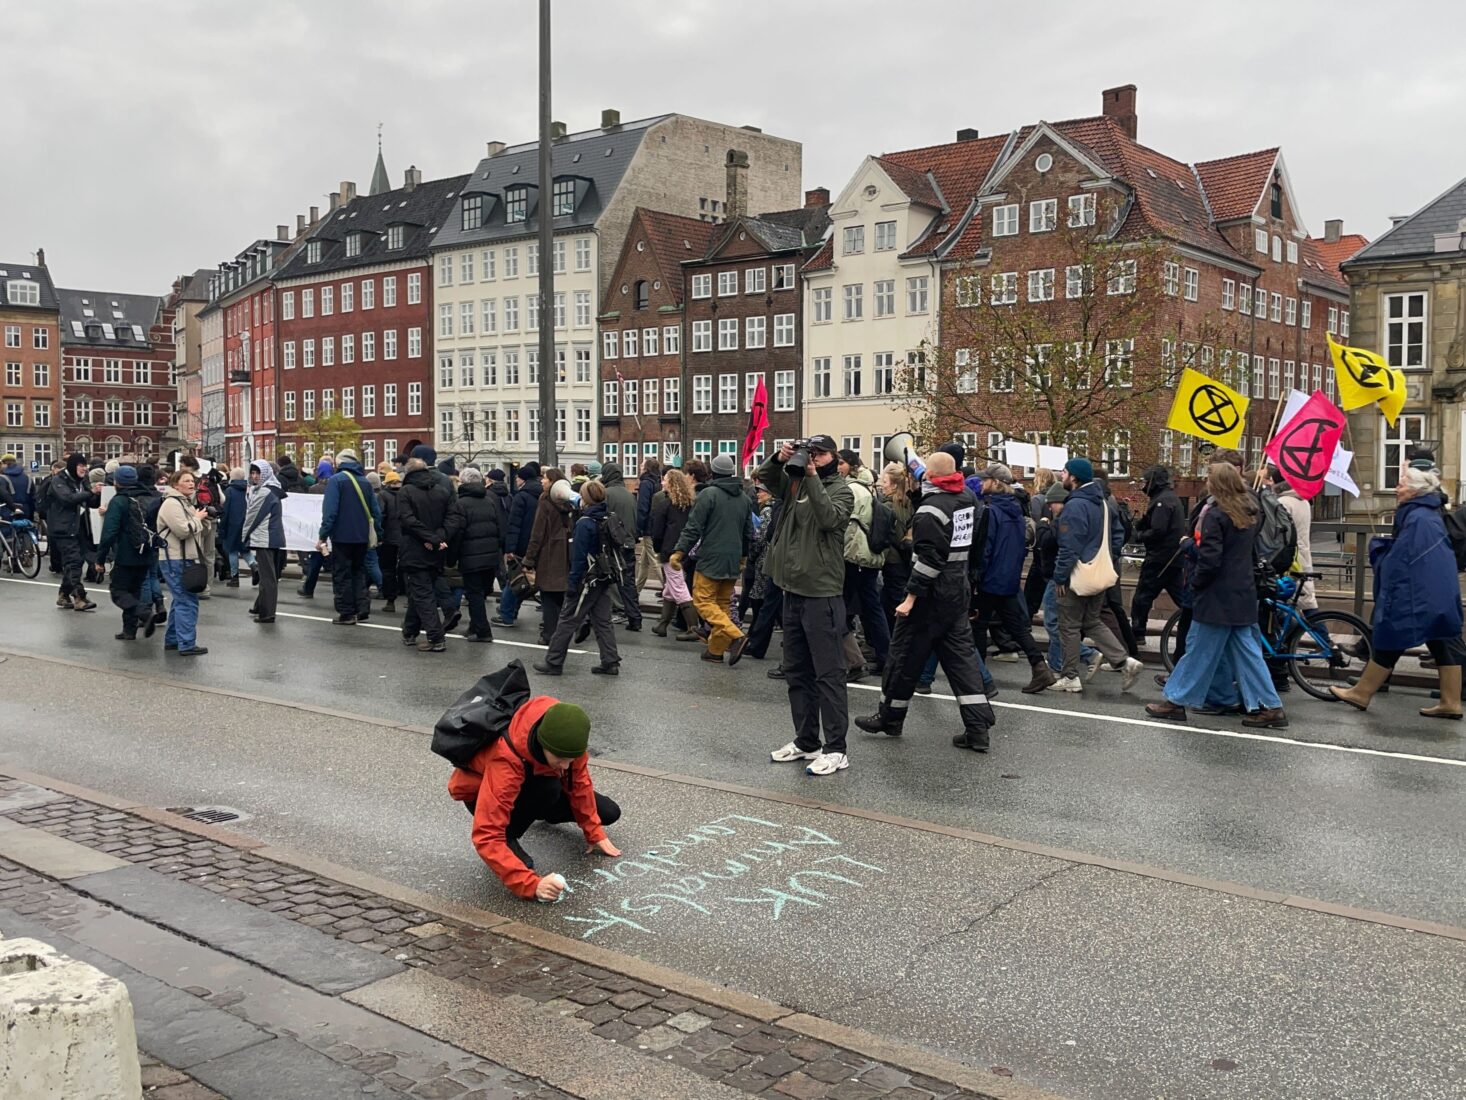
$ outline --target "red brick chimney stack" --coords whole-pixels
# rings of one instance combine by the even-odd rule
[[[809,208],[816,208],[830,205],[830,192],[828,188],[818,187],[806,191],[804,207]]]
[[[1137,140],[1137,124],[1136,103],[1137,87],[1133,83],[1105,90],[1102,94],[1102,112],[1105,117],[1112,118],[1132,140]]]

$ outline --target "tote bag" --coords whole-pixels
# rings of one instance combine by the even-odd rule
[[[1071,571],[1070,588],[1077,596],[1087,597],[1102,593],[1115,585],[1119,578],[1110,553],[1108,501],[1102,499],[1102,539],[1097,555],[1089,562],[1078,562]]]

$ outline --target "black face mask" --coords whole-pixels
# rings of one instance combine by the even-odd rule
[[[815,467],[822,481],[828,480],[838,475],[839,471],[838,466],[838,461],[833,460],[825,465]]]

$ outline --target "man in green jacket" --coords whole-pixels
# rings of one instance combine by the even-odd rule
[[[838,470],[835,441],[825,434],[808,439],[809,462],[803,468],[788,464],[795,448],[787,442],[755,475],[782,503],[780,521],[766,559],[769,576],[783,591],[783,662],[796,738],[770,755],[774,762],[807,762],[806,773],[823,776],[848,767],[846,736],[848,729],[847,667],[842,642],[847,617],[843,597],[845,575],[844,538],[854,505],[853,492]]]
[[[726,650],[731,668],[741,657],[748,639],[728,615],[733,591],[748,553],[751,503],[738,476],[734,456],[722,453],[712,460],[713,481],[697,496],[669,564],[675,569],[681,569],[684,554],[699,543],[692,596],[695,608],[712,629],[702,660],[721,664]]]

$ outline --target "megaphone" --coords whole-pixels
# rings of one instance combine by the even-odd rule
[[[882,455],[886,461],[899,463],[907,467],[914,479],[919,482],[924,474],[925,469],[916,452],[916,442],[911,432],[901,432],[888,438]]]

